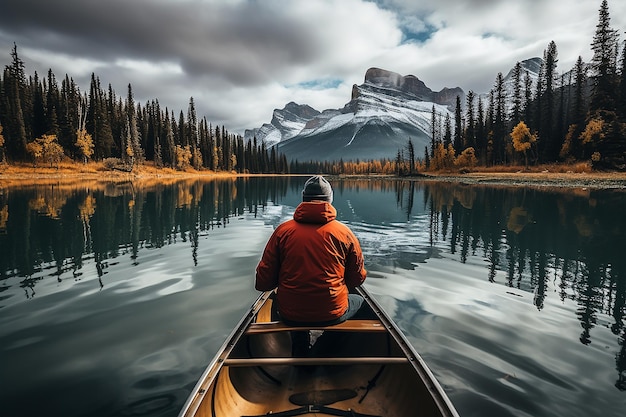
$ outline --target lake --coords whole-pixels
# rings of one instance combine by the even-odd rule
[[[2,416],[176,416],[197,379],[258,293],[253,288],[255,266],[274,227],[291,217],[300,200],[305,177],[254,177],[221,179],[127,183],[91,182],[0,188],[0,400]],[[617,190],[563,189],[468,185],[446,182],[375,179],[331,179],[339,220],[349,225],[361,242],[368,272],[366,286],[403,331],[437,377],[462,416],[622,416],[626,407],[626,192]]]

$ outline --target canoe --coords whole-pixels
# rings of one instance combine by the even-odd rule
[[[362,286],[356,291],[364,297],[368,314],[334,326],[294,327],[272,319],[273,292],[263,292],[235,328],[203,373],[180,412],[180,417],[241,417],[266,416],[281,417],[302,415],[371,417],[444,416],[458,416],[457,411],[428,367],[395,324]],[[306,355],[292,356],[292,339],[306,330],[316,342]]]

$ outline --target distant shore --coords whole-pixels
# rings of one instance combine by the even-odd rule
[[[435,180],[457,182],[465,184],[501,185],[514,186],[526,186],[572,188],[611,189],[626,189],[626,172],[601,172],[579,173],[544,172],[474,172],[463,174],[447,174],[425,175],[426,179]]]
[[[169,168],[159,168],[149,165],[143,165],[129,172],[106,170],[99,163],[74,164],[63,164],[58,167],[36,167],[26,164],[14,165],[0,164],[0,187],[26,185],[84,181],[115,182],[167,181],[187,179],[205,179],[244,176],[249,175],[225,172],[199,171],[191,169],[184,171],[179,171]],[[574,172],[559,165],[559,167],[535,167],[528,169],[517,169],[512,167],[492,168],[475,168],[469,172],[439,172],[435,173],[427,172],[415,177],[402,177],[408,179],[435,181],[445,181],[471,185],[492,185],[585,188],[602,189],[626,189],[626,172],[600,172],[596,171],[582,172]],[[362,178],[385,177],[393,176],[374,174],[370,176],[365,175],[353,176]]]

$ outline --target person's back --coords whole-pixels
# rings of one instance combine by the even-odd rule
[[[269,240],[257,268],[255,288],[263,292],[278,287],[277,294],[278,311],[284,321],[299,323],[337,323],[346,319],[357,311],[363,301],[357,294],[349,294],[350,289],[362,284],[366,276],[361,249],[358,240],[348,227],[336,220],[336,210],[332,205],[332,187],[322,176],[315,176],[308,180],[303,191],[303,201],[296,209],[293,219],[278,226]]]

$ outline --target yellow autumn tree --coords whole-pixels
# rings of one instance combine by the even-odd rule
[[[513,143],[514,150],[520,153],[523,153],[525,161],[525,166],[528,166],[528,151],[532,148],[533,144],[537,142],[537,136],[531,133],[527,125],[521,120],[513,129],[511,133],[511,136]]]
[[[177,170],[183,170],[189,168],[192,157],[192,153],[189,145],[184,146],[176,145],[175,150],[175,162]]]
[[[34,165],[36,166],[38,162],[42,159],[43,153],[43,148],[40,142],[36,140],[26,144],[26,151],[32,156]]]
[[[604,140],[606,136],[605,132],[605,124],[603,120],[599,118],[592,118],[587,124],[584,130],[581,134],[580,137],[584,145],[598,143]]]
[[[26,145],[27,152],[30,153],[34,160],[35,164],[40,161],[47,162],[52,166],[59,163],[64,155],[63,147],[58,143],[56,135],[51,135],[45,134]]]
[[[76,131],[77,135],[77,139],[75,145],[78,149],[83,158],[84,163],[93,156],[94,152],[94,145],[92,135],[87,132],[86,129],[80,129]]]
[[[454,162],[455,165],[460,168],[470,168],[475,166],[478,164],[478,160],[475,154],[475,150],[473,147],[469,147],[464,150],[461,153]]]
[[[203,162],[202,155],[199,148],[197,147],[193,147],[192,154],[191,162],[194,168],[194,169],[199,170],[202,168]]]

